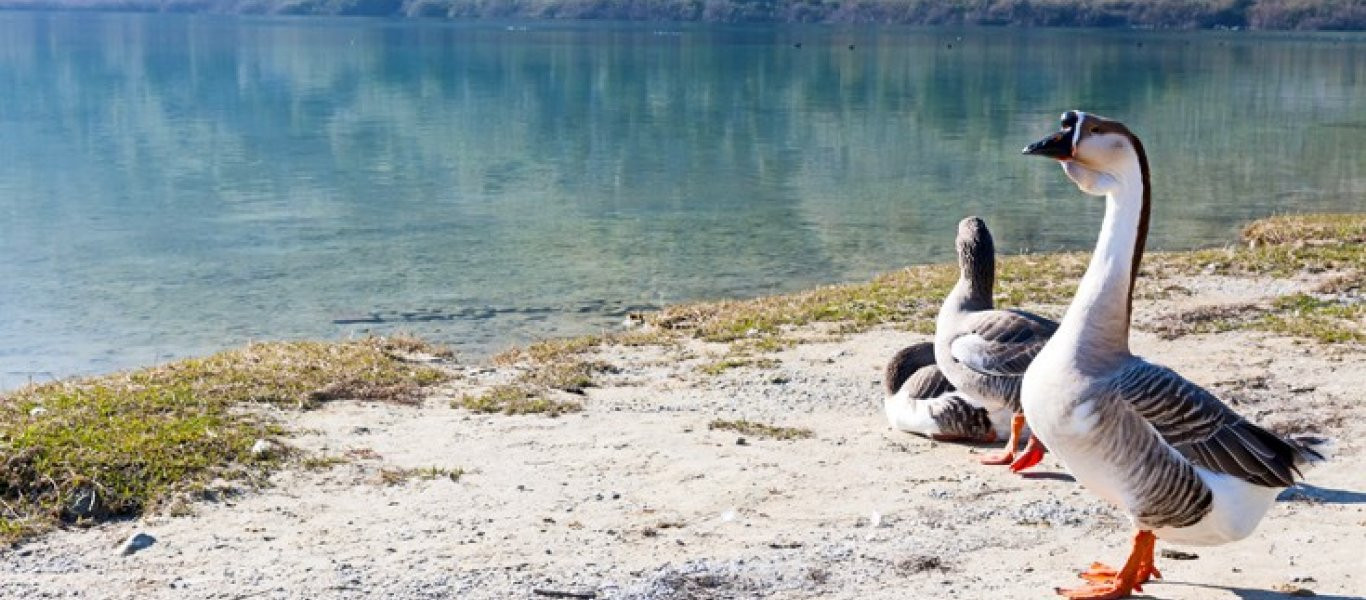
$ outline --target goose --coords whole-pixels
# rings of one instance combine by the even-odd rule
[[[956,391],[935,365],[934,344],[929,342],[922,342],[904,348],[895,354],[888,364],[884,376],[884,386],[887,395],[884,401],[884,412],[890,426],[898,430],[920,435],[941,441],[969,441],[990,443],[1007,436],[1004,424],[1008,415],[994,414]]]
[[[1087,585],[1055,591],[1072,599],[1109,599],[1126,597],[1152,577],[1161,577],[1152,558],[1156,538],[1188,545],[1218,545],[1248,537],[1283,488],[1292,486],[1302,464],[1324,458],[1311,448],[1285,440],[1242,418],[1209,392],[1171,370],[1132,355],[1128,343],[1134,285],[1149,228],[1150,198],[1149,164],[1141,141],[1121,122],[1071,110],[1061,117],[1061,130],[1024,148],[1023,154],[1054,158],[1083,193],[1105,197],[1105,210],[1095,251],[1059,328],[1025,373],[1021,401],[1031,428],[1082,485],[1127,512],[1136,530],[1128,560],[1117,570],[1096,562],[1081,575]]]
[[[1057,322],[1022,310],[995,310],[993,296],[995,269],[993,239],[985,223],[979,217],[968,217],[959,222],[956,241],[960,272],[958,281],[943,302],[936,322],[935,351],[936,365],[957,390],[992,410],[1006,409],[1013,413],[1009,436],[1003,453],[985,456],[980,462],[995,465],[1009,464],[1016,473],[1041,461],[1044,448],[1032,434],[1022,454],[1015,455],[1025,422],[1019,402],[1021,380],[1030,362],[1057,328]]]

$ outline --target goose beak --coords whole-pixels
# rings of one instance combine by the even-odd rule
[[[1070,131],[1063,130],[1035,142],[1024,148],[1021,154],[1047,157],[1059,160],[1068,160],[1072,158],[1072,136]]]

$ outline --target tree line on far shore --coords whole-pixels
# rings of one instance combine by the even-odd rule
[[[1164,28],[1189,29],[1232,28],[1283,30],[1366,30],[1366,3],[1361,0],[0,0],[0,9],[43,9],[305,15],[348,15],[438,18],[583,19],[741,23],[875,23],[924,25],[1057,26]]]

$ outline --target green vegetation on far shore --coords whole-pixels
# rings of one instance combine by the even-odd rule
[[[1169,28],[1186,29],[1233,28],[1288,30],[1366,30],[1366,6],[1358,0],[827,0],[521,0],[514,2],[503,0],[0,0],[0,9],[44,9],[239,14],[338,15],[468,19],[581,19],[736,23],[875,23],[921,25],[1049,26]]]
[[[209,493],[214,481],[254,481],[280,465],[290,452],[267,440],[286,434],[261,407],[308,408],[335,397],[411,403],[421,398],[423,388],[449,378],[445,371],[404,361],[398,355],[411,352],[438,353],[435,349],[410,338],[372,338],[345,342],[293,342],[259,343],[209,356],[123,373],[26,387],[0,397],[0,542],[11,541],[65,523],[80,524],[133,515],[188,494]]]

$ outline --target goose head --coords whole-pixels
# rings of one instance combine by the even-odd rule
[[[1098,196],[1109,195],[1122,185],[1139,185],[1134,177],[1146,175],[1142,147],[1136,136],[1121,122],[1072,109],[1061,116],[1061,127],[1059,131],[1022,149],[1023,154],[1054,158],[1060,162],[1067,176],[1085,193]]]

